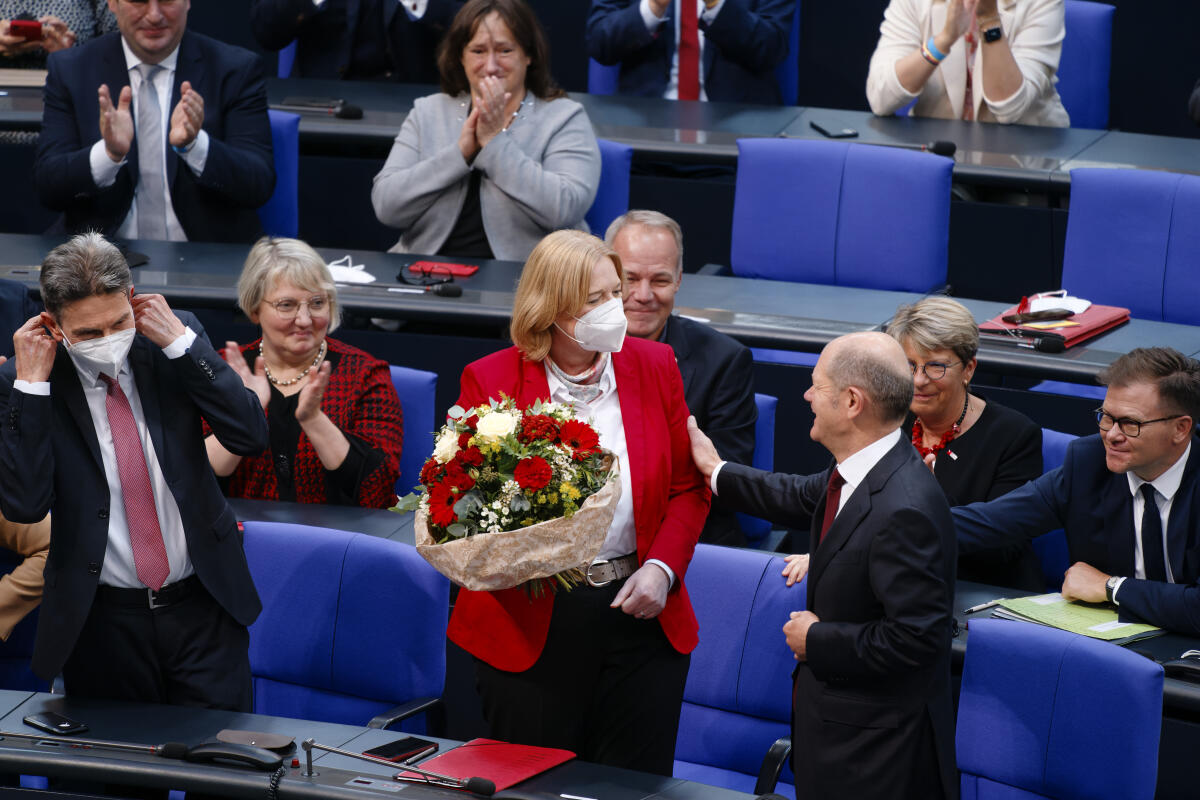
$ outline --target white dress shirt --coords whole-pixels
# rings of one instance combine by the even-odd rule
[[[145,589],[145,585],[137,577],[123,499],[116,454],[106,408],[107,389],[95,368],[72,360],[79,377],[95,430],[110,495],[107,546],[99,580],[101,584],[124,588]],[[162,471],[146,422],[139,395],[127,358],[116,378],[128,399],[137,428],[150,478],[158,518],[170,569],[166,584],[177,582],[193,574],[179,508]],[[184,333],[162,351],[170,359],[183,356],[196,338],[196,333],[188,327]],[[30,394],[50,396],[51,383],[16,380],[14,389]]]
[[[678,99],[679,52],[678,48],[681,18],[679,4],[689,0],[672,0],[675,6],[674,23],[674,34],[676,45],[673,51],[670,75],[663,97],[667,99]],[[639,9],[648,31],[654,35],[665,21],[665,16],[661,18],[655,16],[650,6],[649,0],[640,0]],[[703,27],[698,27],[699,55],[699,100],[707,101],[704,68],[704,49],[706,45],[706,39]],[[698,7],[698,20],[710,25],[714,22],[726,0],[720,0],[712,9],[707,9],[703,0],[695,0]]]
[[[567,385],[545,366],[551,402],[574,406],[578,418],[588,421],[598,432],[600,445],[614,453],[619,459],[621,492],[609,530],[597,559],[612,559],[638,551],[633,505],[633,497],[627,445],[615,376],[611,357],[607,359],[598,383],[601,393],[592,403],[584,403],[574,398],[567,392]],[[654,563],[666,572],[670,584],[674,583],[674,572],[659,559],[648,559],[646,563]]]
[[[170,129],[170,119],[174,109],[170,106],[178,55],[178,47],[157,65],[164,68],[154,77],[154,86],[157,92],[161,114],[162,141],[153,147],[138,141],[139,159],[157,156],[163,176],[167,176],[166,159],[167,139]],[[127,158],[115,164],[106,152],[104,140],[100,138],[93,146],[89,154],[92,177],[97,187],[106,188],[114,183],[121,169],[127,165]],[[209,147],[208,132],[200,130],[187,153],[179,157],[197,177],[203,173]],[[122,45],[128,70],[132,97],[130,112],[135,124],[138,118],[138,97],[142,82],[142,74],[137,68],[142,63],[132,51],[123,37]],[[170,182],[164,179],[165,206],[168,239],[172,241],[186,241],[186,236],[173,207]],[[118,230],[118,238],[137,239],[137,200],[135,195],[129,213]],[[112,94],[111,99],[114,106],[119,102],[119,94]]]

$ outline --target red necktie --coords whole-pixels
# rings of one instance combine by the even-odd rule
[[[169,566],[155,505],[153,492],[146,462],[135,420],[127,397],[116,380],[104,374],[99,375],[107,387],[106,406],[118,467],[124,506],[137,576],[142,583],[156,591],[160,590],[169,575]]]
[[[841,489],[845,482],[835,466],[831,473],[827,489],[826,502],[819,542],[822,542],[830,528],[836,516],[840,502]]]
[[[680,34],[678,48],[679,67],[678,78],[678,98],[682,100],[699,100],[699,58],[698,19],[697,0],[679,0],[680,14]]]

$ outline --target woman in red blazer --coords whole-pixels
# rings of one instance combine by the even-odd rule
[[[468,365],[462,374],[459,406],[470,407],[507,394],[523,408],[539,399],[575,403],[578,415],[598,428],[601,445],[617,453],[621,463],[622,495],[598,560],[589,569],[589,584],[531,600],[521,588],[492,592],[460,591],[449,626],[448,637],[476,657],[478,685],[493,738],[571,750],[584,760],[670,775],[690,652],[696,647],[698,628],[683,580],[709,507],[709,490],[691,460],[682,381],[670,347],[626,336],[622,302],[623,274],[618,255],[599,239],[575,230],[551,233],[537,245],[524,268],[516,295],[511,330],[514,346]]]

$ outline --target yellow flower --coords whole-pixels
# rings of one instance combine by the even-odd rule
[[[572,500],[578,499],[581,495],[578,489],[569,483],[565,481],[561,483],[559,490],[565,498]]]

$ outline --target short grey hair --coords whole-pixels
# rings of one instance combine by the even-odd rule
[[[670,232],[674,240],[677,252],[676,275],[682,274],[683,262],[683,240],[681,228],[675,220],[664,214],[656,211],[635,209],[627,212],[616,218],[608,227],[605,236],[605,242],[612,248],[617,235],[627,226],[640,225],[651,228],[665,229]]]
[[[903,346],[906,342],[925,352],[946,349],[951,350],[960,361],[967,363],[976,357],[979,345],[979,335],[978,326],[972,313],[960,303],[948,297],[932,295],[912,304],[901,305],[887,326],[887,332]]]
[[[40,278],[40,290],[44,306],[56,319],[67,305],[92,296],[127,292],[133,284],[131,271],[126,260],[118,248],[95,231],[75,236],[49,253],[42,263]]]
[[[871,349],[842,346],[827,366],[827,375],[836,388],[841,391],[852,386],[860,388],[877,409],[880,422],[899,423],[904,420],[912,404],[914,385],[911,374],[907,370],[901,371]]]
[[[330,306],[330,321],[327,333],[335,330],[340,323],[340,307],[338,303],[336,286],[325,260],[307,243],[297,239],[269,237],[263,237],[253,245],[246,259],[237,286],[239,308],[247,315],[257,312],[271,286],[281,281],[286,281],[305,291],[325,293],[328,297]]]

